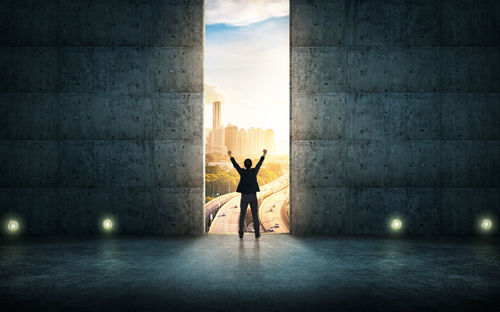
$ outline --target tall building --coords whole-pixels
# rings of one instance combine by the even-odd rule
[[[235,153],[239,152],[237,151],[238,131],[238,127],[230,124],[225,128],[225,144],[227,148],[228,152],[230,150],[235,152]]]
[[[214,133],[214,145],[213,143],[214,148],[218,151],[223,150],[228,150],[226,149],[225,138],[225,130],[223,127],[219,127],[213,131]]]
[[[216,100],[213,104],[213,127],[206,137],[206,152],[211,153],[226,153],[227,149],[225,145],[225,131],[224,127],[220,125],[221,119],[221,102]]]
[[[264,144],[271,154],[276,152],[276,143],[274,139],[274,130],[270,129],[266,129],[265,133]]]
[[[220,101],[217,101],[213,102],[213,128],[214,130],[220,127],[221,119],[221,103]]]
[[[248,135],[246,130],[242,128],[242,129],[239,130],[238,134],[237,147],[238,155],[245,156],[249,154],[249,144]]]
[[[266,148],[265,139],[265,130],[260,128],[258,128],[257,131],[257,145],[254,152],[256,156],[257,155],[261,154],[261,153],[264,148]]]
[[[253,127],[249,129],[249,151],[248,151],[250,155],[254,156],[256,153],[257,148],[258,150],[258,129],[254,127]]]

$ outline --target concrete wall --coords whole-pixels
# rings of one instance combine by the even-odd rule
[[[8,216],[16,216],[22,220],[22,226],[26,233],[96,233],[104,216],[113,216],[117,233],[166,234],[203,233],[203,135],[202,131],[203,57],[203,0],[110,0],[88,1],[58,0],[12,0],[0,2],[0,24],[2,28],[0,39],[0,117],[0,215],[3,221]]]
[[[476,234],[477,218],[488,215],[500,222],[500,47],[500,1],[415,0],[405,1],[291,0],[291,137],[292,143],[291,176],[292,194],[291,198],[292,228],[294,233],[371,234],[389,234],[388,223],[392,217],[400,217],[404,223],[404,232],[411,234]]]

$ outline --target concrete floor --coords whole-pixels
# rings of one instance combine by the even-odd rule
[[[353,237],[299,237],[286,235],[264,235],[257,241],[249,234],[241,241],[234,235],[209,235],[198,237],[161,238],[155,237],[126,237],[102,239],[56,239],[44,238],[22,239],[5,239],[0,246],[0,297],[2,309],[9,306],[22,310],[49,310],[82,311],[103,310],[140,311],[147,310],[170,311],[325,311],[420,311],[424,310],[455,311],[471,311],[500,302],[500,251],[498,238],[454,239],[392,239]]]

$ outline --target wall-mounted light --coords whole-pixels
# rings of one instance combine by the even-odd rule
[[[14,233],[18,231],[19,229],[19,224],[17,220],[10,220],[7,225],[7,228],[9,232]]]
[[[105,219],[102,224],[104,230],[109,232],[110,231],[112,230],[113,224],[112,220],[110,219]]]
[[[491,219],[487,218],[483,218],[481,221],[480,225],[482,230],[485,231],[490,231],[492,229],[493,225],[493,223]]]
[[[402,227],[402,221],[399,219],[393,219],[391,222],[391,228],[395,231],[399,231]]]

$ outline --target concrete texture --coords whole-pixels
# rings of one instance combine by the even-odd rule
[[[0,112],[2,124],[0,131],[0,197],[0,216],[16,215],[23,219],[27,234],[70,233],[98,233],[102,216],[114,216],[117,233],[168,234],[203,234],[203,135],[202,131],[203,61],[203,0],[107,0],[99,1],[25,0],[20,1],[2,1],[0,5],[0,19],[3,34],[0,39]]]
[[[291,0],[291,219],[293,233],[366,234],[389,234],[388,220],[397,216],[403,220],[406,234],[414,235],[457,234],[477,234],[477,220],[484,215],[500,221],[500,205],[496,194],[500,193],[500,42],[498,37],[500,6],[497,1],[450,0],[430,1],[397,1]]]
[[[4,309],[19,311],[45,310],[56,311],[171,311],[417,311],[482,311],[499,304],[500,270],[498,242],[496,238],[456,239],[406,239],[307,237],[265,234],[258,240],[247,234],[242,241],[231,235],[212,235],[197,237],[160,238],[136,237],[76,239],[32,239],[3,241],[0,247],[0,298]]]

